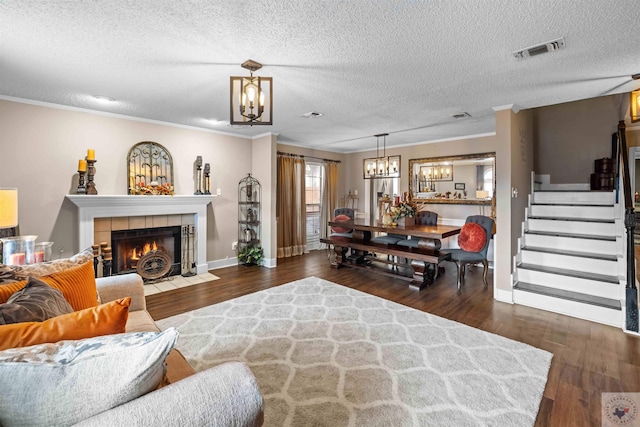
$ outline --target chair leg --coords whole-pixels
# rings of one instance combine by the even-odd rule
[[[461,279],[462,271],[464,267],[464,264],[460,261],[456,261],[457,271],[457,287],[459,291],[461,287]]]
[[[485,288],[487,288],[488,287],[487,278],[488,265],[488,261],[486,259],[482,261],[483,265],[483,280]]]

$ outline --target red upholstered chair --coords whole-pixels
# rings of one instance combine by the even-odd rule
[[[455,262],[457,266],[457,285],[459,290],[461,286],[461,280],[465,275],[465,269],[467,264],[476,264],[481,262],[483,265],[483,281],[486,288],[488,285],[486,277],[488,269],[487,253],[491,238],[494,222],[492,218],[480,215],[475,215],[467,217],[458,239],[460,249],[449,249],[446,251],[451,253],[451,261]]]

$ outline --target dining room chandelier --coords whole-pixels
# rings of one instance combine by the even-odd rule
[[[254,77],[253,73],[262,68],[262,64],[252,60],[248,60],[240,65],[250,71],[250,76],[230,76],[230,125],[272,125],[272,77]]]
[[[363,164],[363,179],[388,178],[399,178],[400,176],[401,155],[391,156],[386,156],[386,139],[387,133],[374,135],[376,138],[376,158],[365,158]],[[381,136],[383,148],[382,155],[380,157],[380,140]]]
[[[428,181],[453,181],[453,172],[452,167],[447,162],[438,165],[424,166],[420,167],[420,174],[422,179]]]

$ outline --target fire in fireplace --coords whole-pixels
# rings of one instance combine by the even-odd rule
[[[180,256],[181,252],[181,226],[161,227],[115,231],[111,231],[113,254],[113,274],[123,274],[131,272],[137,272],[145,279],[149,280],[167,276],[181,274]]]

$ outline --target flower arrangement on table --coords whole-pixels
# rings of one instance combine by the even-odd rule
[[[158,184],[156,185],[146,184],[139,182],[134,187],[130,187],[130,194],[135,195],[174,195],[174,187],[170,183]]]
[[[392,206],[390,209],[390,213],[393,220],[395,223],[399,219],[405,217],[411,217],[411,218],[415,216],[417,212],[417,205],[413,202],[406,201],[401,203],[397,206]]]

